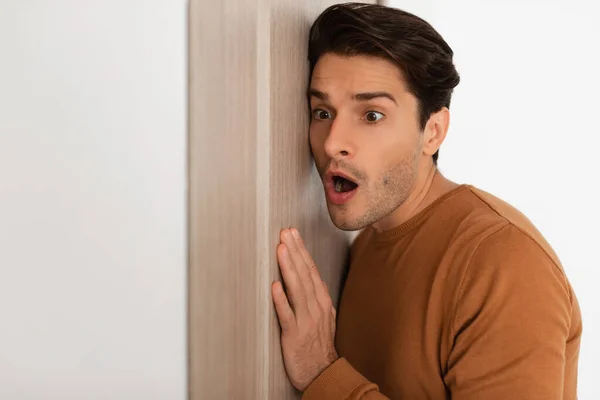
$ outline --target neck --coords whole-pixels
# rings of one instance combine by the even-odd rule
[[[419,175],[407,199],[391,213],[379,221],[373,224],[372,227],[375,231],[380,232],[392,229],[402,224],[424,209],[440,197],[457,187],[459,185],[445,178],[438,170],[436,165],[431,162],[427,166]]]

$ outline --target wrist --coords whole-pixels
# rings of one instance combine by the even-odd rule
[[[327,356],[316,372],[316,373],[308,383],[302,390],[303,391],[307,390],[309,386],[315,382],[323,373],[337,361],[340,357],[337,352],[334,350],[327,354]]]
[[[319,372],[315,378],[315,379],[340,358],[335,348],[328,352],[324,362],[318,372]]]

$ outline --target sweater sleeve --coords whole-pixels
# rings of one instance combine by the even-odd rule
[[[444,381],[451,394],[453,400],[466,400],[485,399],[576,400],[575,374],[565,375],[566,366],[571,363],[567,353],[568,346],[579,346],[579,328],[572,330],[571,323],[579,324],[579,318],[572,318],[573,310],[578,310],[574,296],[561,267],[531,238],[514,226],[509,224],[484,240],[474,253],[465,271],[457,297],[452,336],[454,343],[449,355]],[[568,372],[574,370],[571,364]]]
[[[343,357],[337,360],[325,370],[311,383],[302,396],[302,400],[384,400],[389,398],[378,392],[378,386],[368,380],[352,367],[350,363]]]

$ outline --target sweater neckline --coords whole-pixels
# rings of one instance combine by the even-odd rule
[[[438,198],[422,210],[400,225],[385,231],[378,232],[371,226],[367,227],[370,231],[370,235],[373,240],[379,242],[386,242],[398,238],[415,227],[435,209],[447,200],[471,186],[467,184],[460,184],[460,185],[444,194]]]

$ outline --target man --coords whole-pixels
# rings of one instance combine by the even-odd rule
[[[577,300],[556,255],[541,235],[523,215],[501,200],[470,185],[459,185],[445,178],[437,168],[438,151],[448,131],[451,93],[459,81],[450,47],[428,23],[409,13],[376,5],[348,4],[332,6],[322,13],[311,28],[309,48],[311,79],[308,91],[311,113],[310,146],[324,186],[330,218],[342,230],[363,230],[351,246],[349,271],[342,293],[338,321],[326,288],[296,229],[283,229],[277,254],[287,293],[280,282],[273,283],[272,294],[282,329],[282,349],[286,370],[293,385],[304,393],[304,399],[538,399],[576,399],[577,366],[582,324]]]

